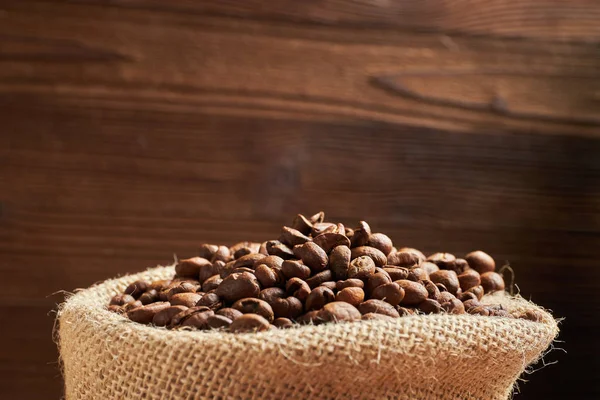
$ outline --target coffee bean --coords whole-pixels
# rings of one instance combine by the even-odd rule
[[[336,290],[337,286],[336,282],[334,281],[325,281],[327,282],[323,282],[318,286],[320,286],[326,287],[333,291]]]
[[[270,322],[274,320],[274,313],[272,307],[265,301],[255,298],[244,298],[246,299],[241,299],[235,302],[232,307],[233,308],[245,314],[249,314],[249,313],[261,315],[262,317],[266,319]]]
[[[113,312],[119,314],[124,314],[125,312],[125,311],[122,306],[116,305],[117,304],[112,304],[107,307],[108,311]]]
[[[171,304],[167,302],[158,302],[154,303],[135,308],[127,312],[127,315],[130,320],[143,324],[147,324],[151,323],[155,315],[162,310],[167,308],[171,306]]]
[[[371,299],[366,301],[362,303],[357,307],[361,314],[376,313],[390,316],[391,317],[399,317],[398,311],[393,306],[388,303],[384,301],[375,299]]]
[[[294,258],[294,253],[289,247],[277,240],[271,240],[266,243],[266,249],[269,255],[274,255],[279,257],[283,259],[289,259]],[[306,242],[309,243],[311,242]]]
[[[262,290],[259,294],[259,299],[263,300],[272,305],[275,300],[280,299],[286,297],[285,292],[282,288],[276,287],[272,287],[270,288],[266,288]]]
[[[316,274],[310,278],[305,280],[305,281],[309,286],[311,289],[315,288],[319,286],[323,283],[329,281],[333,278],[331,270],[327,269]]]
[[[303,305],[301,301],[296,297],[290,296],[291,297],[276,299],[270,304],[273,310],[275,318],[279,318],[282,317],[287,318],[294,319],[301,315],[303,311]]]
[[[460,258],[456,258],[453,263],[449,265],[448,269],[452,270],[458,274],[456,275],[459,275],[463,273],[470,268],[466,260]]]
[[[242,247],[235,251],[235,253],[233,253],[233,257],[235,261],[236,260],[246,255],[251,254],[253,253],[251,248],[247,247]]]
[[[159,300],[159,296],[157,291],[153,289],[151,289],[146,292],[140,296],[139,300],[141,301],[143,305],[146,305],[155,302]]]
[[[475,286],[479,286],[481,282],[479,273],[473,269],[469,269],[464,272],[458,276],[458,278],[461,290],[465,291]]]
[[[366,285],[366,292],[369,296],[377,287],[393,282],[389,274],[380,272],[376,272],[368,278]]]
[[[281,329],[285,329],[293,327],[294,324],[293,323],[290,319],[286,318],[277,318],[273,321],[273,325]]]
[[[220,269],[220,274],[221,278],[225,279],[225,278],[233,273],[235,261],[231,261],[227,263]]]
[[[194,307],[188,308],[174,315],[171,319],[169,326],[169,328],[173,328],[181,325],[184,321],[186,319],[195,313],[199,313],[208,311],[213,312],[208,307],[200,306],[196,306]]]
[[[440,283],[435,283],[436,286],[440,292],[448,292],[448,290],[445,285],[444,285]]]
[[[454,271],[450,270],[440,270],[430,275],[430,280],[434,282],[434,283],[438,283],[443,284],[450,293],[455,294],[457,293],[460,286],[459,282],[458,277]]]
[[[482,305],[477,299],[468,299],[466,300],[461,300],[466,311],[469,312],[470,309],[473,308],[478,307]]]
[[[307,311],[318,310],[324,307],[325,304],[335,301],[335,296],[332,290],[322,286],[313,288],[307,298],[305,303],[305,307]]]
[[[216,294],[227,302],[232,303],[242,298],[253,297],[257,297],[260,291],[258,281],[254,275],[247,272],[235,273],[230,275],[225,278],[216,290]]]
[[[229,327],[229,332],[236,332],[240,333],[245,332],[253,332],[266,331],[270,329],[270,322],[260,315],[256,314],[248,313],[250,314],[245,314],[235,320]]]
[[[245,272],[254,275],[255,271],[253,269],[246,267],[238,267],[240,268],[236,268],[231,271],[232,275],[234,273],[243,273]]]
[[[219,275],[224,265],[223,261],[217,261],[217,262],[201,266],[197,277],[200,284],[204,283],[207,279],[215,275]]]
[[[196,304],[203,296],[199,294],[195,293],[179,293],[172,296],[169,301],[172,306],[181,305],[187,307],[192,307],[196,306]]]
[[[404,267],[385,266],[384,265],[383,270],[387,272],[390,277],[392,281],[403,279],[407,279],[409,275],[409,269]]]
[[[468,293],[472,293],[476,295],[477,299],[481,300],[484,294],[484,290],[482,286],[480,285],[471,288],[466,291]]]
[[[340,322],[360,320],[361,318],[361,314],[355,307],[348,303],[342,302],[334,301],[325,305],[318,313],[318,318],[326,322]]]
[[[419,264],[427,260],[424,254],[420,251],[414,248],[406,247],[404,247],[397,250],[399,252],[408,252],[413,254],[417,257],[419,261],[418,262]]]
[[[481,285],[483,288],[485,293],[490,293],[498,291],[503,291],[505,288],[505,284],[502,276],[495,272],[486,272],[480,275]]]
[[[430,299],[437,300],[440,294],[440,292],[438,288],[432,281],[428,280],[422,280],[424,281],[420,281],[420,282],[428,292],[428,298]]]
[[[429,279],[429,275],[427,274],[423,268],[418,267],[414,267],[409,269],[409,273],[407,279],[413,281],[418,282],[422,280],[427,280]]]
[[[269,267],[266,265],[262,264],[257,267],[255,271],[255,275],[258,280],[262,286],[266,288],[276,286],[283,284],[285,279],[281,271]]]
[[[139,280],[132,283],[124,290],[124,294],[130,295],[131,296],[136,299],[138,299],[142,294],[148,290],[150,285],[145,281],[141,280]],[[158,291],[163,289],[156,288],[152,288]]]
[[[456,258],[453,254],[449,253],[444,253],[438,252],[440,253],[435,253],[429,256],[426,261],[431,262],[435,264],[441,269],[448,269],[454,262]]]
[[[463,314],[465,313],[465,309],[463,303],[459,300],[455,298],[447,302],[441,303],[441,307],[447,312],[451,314]]]
[[[366,256],[370,257],[374,262],[376,267],[381,267],[387,264],[387,257],[379,250],[373,247],[365,246],[360,247],[356,247],[351,250],[351,258],[354,259],[359,257]]]
[[[367,279],[375,273],[376,266],[372,258],[367,256],[361,256],[354,259],[350,262],[350,266],[348,270],[348,277],[358,279]]]
[[[429,262],[422,262],[419,266],[429,275],[439,270],[439,268],[436,264]]]
[[[363,315],[362,316],[362,320],[375,320],[394,321],[395,319],[396,318],[387,315],[374,313],[368,313]]]
[[[262,264],[262,260],[267,256],[257,253],[251,253],[238,258],[235,262],[233,266],[234,269],[245,267],[253,269],[255,265]]]
[[[293,296],[299,299],[300,301],[305,302],[306,298],[307,298],[311,291],[310,286],[304,281],[298,278],[291,278],[286,284],[286,292],[288,296]]]
[[[351,238],[354,234],[354,230],[351,228],[345,227],[345,234],[347,237],[351,239]]]
[[[328,259],[326,252],[319,246],[313,242],[308,242],[302,245],[294,247],[294,254],[303,261],[303,263],[311,269],[311,271],[315,273],[323,270],[327,267]]]
[[[294,219],[292,223],[292,228],[297,230],[302,233],[302,234],[307,235],[311,232],[312,228],[312,223],[305,217],[302,214],[298,214]]]
[[[359,221],[359,227],[355,228],[352,236],[351,243],[351,247],[358,247],[366,245],[372,232],[370,227],[367,222],[363,221]]]
[[[134,297],[128,294],[117,294],[111,298],[109,305],[114,305],[121,306],[130,302],[136,301]]]
[[[204,292],[208,292],[216,289],[220,284],[223,280],[220,275],[217,274],[205,280],[202,286],[201,290]]]
[[[218,251],[219,247],[218,245],[206,244],[202,244],[199,249],[199,252],[198,256],[205,259],[210,260],[211,260],[214,254]]]
[[[225,317],[233,321],[243,315],[241,311],[231,308],[222,308],[214,312],[216,315],[220,315]]]
[[[197,310],[185,318],[180,324],[181,327],[192,327],[198,329],[209,329],[208,320],[215,313],[211,310]]]
[[[312,240],[312,239],[296,229],[283,226],[281,234],[279,238],[279,241],[292,248],[296,245],[300,245]]]
[[[400,286],[404,291],[404,296],[400,303],[401,305],[406,306],[415,306],[423,302],[428,296],[428,291],[422,284],[408,280],[399,280],[394,282]]]
[[[440,313],[442,309],[440,303],[433,299],[426,299],[418,305],[419,310],[424,313],[427,314],[435,314]]]
[[[319,212],[313,215],[308,218],[309,220],[313,225],[317,223],[323,223],[325,217],[325,213],[323,211],[319,211]]]
[[[482,251],[473,251],[465,256],[465,258],[471,268],[482,274],[488,272],[494,272],[496,267],[494,259],[486,253]]]
[[[210,260],[213,264],[217,261],[222,261],[226,263],[232,260],[232,253],[228,247],[224,246],[219,246],[218,250],[215,252]]]
[[[386,257],[392,252],[393,246],[391,239],[386,235],[382,233],[372,233],[369,238],[366,244],[371,247],[375,248],[382,252]]]
[[[243,242],[239,242],[228,248],[228,250],[231,255],[235,255],[239,251],[243,249],[248,249],[249,251],[250,252],[246,254],[255,253],[258,253],[259,245],[256,243],[251,242],[247,241],[241,241]],[[246,255],[244,254],[239,255],[241,256]]]
[[[330,253],[332,249],[338,246],[343,246],[350,247],[350,241],[344,234],[340,233],[327,232],[319,235],[314,238],[314,243],[321,247],[326,253]]]
[[[289,279],[296,277],[304,280],[310,277],[311,273],[311,269],[307,266],[297,260],[287,260],[283,262],[281,269],[284,276]]]
[[[371,299],[377,299],[385,301],[393,306],[399,305],[405,296],[405,290],[396,283],[386,283],[388,284],[381,285],[374,289],[371,295]]]
[[[200,257],[194,257],[189,259],[179,260],[175,267],[176,275],[181,277],[198,278],[200,270],[204,266],[209,265],[212,263],[208,260]]]
[[[166,279],[165,280],[161,280],[153,282],[148,285],[146,282],[146,289],[141,293],[137,291],[136,291],[134,296],[132,297],[139,298],[143,292],[144,292],[149,289],[153,289],[157,291],[158,292],[160,292],[168,287],[172,282],[172,280]],[[139,283],[144,281],[138,281],[127,287],[129,288],[133,285],[139,285]],[[143,286],[138,286],[138,291],[141,287]],[[126,291],[127,293],[127,288]]]
[[[212,315],[207,318],[207,327],[211,329],[220,329],[227,328],[231,325],[233,321],[230,319],[222,315]]]
[[[321,234],[326,233],[333,233],[337,232],[337,225],[332,223],[326,222],[321,222],[319,223],[314,223],[313,226],[311,233],[312,236],[315,237]]]
[[[197,289],[197,285],[195,285],[189,282],[182,282],[180,283],[174,283],[165,290],[166,294],[166,300],[170,300],[172,296],[181,293],[195,293]],[[164,296],[162,293],[158,295],[163,300]]]
[[[126,312],[127,312],[135,308],[143,306],[143,305],[140,300],[135,300],[137,301],[129,302],[122,306],[123,311]]]
[[[543,312],[536,310],[528,310],[523,313],[520,314],[516,317],[523,319],[524,319],[535,322],[540,322],[544,321],[545,317],[543,313]]]
[[[324,322],[320,317],[319,314],[320,311],[314,310],[315,311],[310,311],[296,318],[296,322],[299,324],[303,325],[312,324],[317,325]]]
[[[270,268],[276,269],[280,269],[281,268],[284,261],[282,258],[274,255],[270,255],[268,256],[263,257],[265,258],[260,259],[255,262],[254,267],[258,267],[257,266],[262,264],[266,265]]]
[[[213,310],[217,310],[223,306],[223,303],[220,297],[214,292],[204,294],[196,303],[195,306],[202,306],[207,307]]]
[[[400,317],[410,316],[412,315],[416,315],[417,313],[414,308],[409,308],[398,306],[396,306],[396,310],[398,313]]]
[[[170,307],[165,308],[155,314],[152,320],[152,324],[158,326],[166,326],[170,324],[173,317],[179,313],[186,310],[188,307],[181,305],[175,305]]]
[[[410,251],[400,251],[394,252],[392,251],[387,257],[387,264],[393,266],[403,267],[408,268],[419,265],[421,261],[418,254]]]
[[[347,246],[336,246],[331,252],[329,256],[329,267],[333,273],[334,279],[339,280],[347,279],[348,270],[351,259],[351,249]]]
[[[339,301],[348,303],[356,307],[364,301],[365,294],[362,288],[358,287],[346,287],[341,290],[337,293],[335,297],[335,301]]]
[[[364,288],[364,283],[362,280],[358,279],[347,279],[345,280],[340,280],[336,282],[336,289],[339,291],[349,287],[353,287]]]

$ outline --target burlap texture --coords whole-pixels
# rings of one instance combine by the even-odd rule
[[[105,309],[112,295],[122,292],[129,283],[139,279],[154,280],[173,277],[173,267],[162,267],[108,281],[73,295],[64,303],[59,312],[59,344],[63,367],[67,399],[336,399],[507,399],[511,394],[514,383],[528,365],[539,358],[558,333],[558,326],[549,313],[541,323],[517,319],[463,315],[436,315],[404,317],[393,321],[366,321],[342,324],[329,324],[260,333],[234,334],[219,332],[172,331],[138,324]],[[488,303],[502,303],[510,310],[540,309],[532,303],[504,295],[495,295],[484,298]]]

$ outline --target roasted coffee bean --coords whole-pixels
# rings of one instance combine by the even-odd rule
[[[168,326],[171,322],[172,318],[179,313],[186,310],[188,307],[181,305],[173,305],[175,306],[168,307],[163,309],[154,315],[152,322],[153,325],[160,326]]]
[[[225,317],[233,321],[242,315],[243,315],[240,311],[232,308],[222,308],[214,312],[216,315],[220,315]]]
[[[167,308],[171,306],[171,304],[167,302],[158,302],[154,303],[135,308],[127,312],[127,315],[130,320],[143,324],[147,324],[151,323],[155,315],[162,310]]]
[[[480,285],[471,288],[464,292],[475,294],[478,300],[481,300],[484,294],[484,290],[482,286]]]
[[[251,254],[252,253],[257,253],[260,245],[256,243],[247,241],[241,241],[243,242],[239,242],[228,248],[230,254],[232,255],[236,254],[239,250],[245,249],[249,249]],[[243,257],[244,254],[239,255]]]
[[[321,247],[326,253],[330,253],[332,249],[338,246],[343,246],[350,247],[350,241],[345,235],[341,233],[325,232],[317,236],[313,239],[314,243]]]
[[[441,269],[448,269],[454,262],[456,258],[453,254],[449,253],[444,253],[438,252],[440,253],[435,253],[429,256],[426,260],[435,264]]]
[[[505,288],[505,284],[502,276],[495,272],[486,272],[480,275],[481,285],[483,288],[485,293],[490,293],[498,291],[503,291]]]
[[[311,273],[311,269],[298,260],[285,260],[282,265],[281,270],[284,276],[288,279],[294,278],[294,277],[302,279],[306,279],[310,277]]]
[[[283,329],[285,329],[293,327],[294,324],[293,323],[290,319],[286,318],[276,318],[273,322],[272,324],[278,328]]]
[[[447,302],[441,303],[441,307],[447,312],[451,314],[463,314],[465,313],[465,309],[463,303],[459,300],[455,298]]]
[[[144,293],[148,290],[150,285],[145,281],[141,280],[139,280],[132,283],[125,289],[124,294],[130,295],[136,299],[137,299]],[[155,288],[154,289],[158,291],[163,289]]]
[[[372,233],[369,238],[366,244],[371,247],[375,248],[382,252],[386,257],[392,252],[393,246],[391,239],[386,235],[382,233]]]
[[[374,262],[376,267],[381,267],[387,264],[387,257],[379,250],[373,247],[365,246],[360,247],[356,247],[351,250],[351,258],[354,259],[359,257],[366,256],[370,257]]]
[[[466,311],[468,312],[471,308],[478,307],[482,305],[477,299],[469,299],[465,300],[461,300]]]
[[[516,317],[523,319],[524,319],[535,322],[540,322],[544,321],[545,317],[543,312],[536,310],[528,310],[523,313],[520,314]]]
[[[350,266],[348,270],[348,277],[358,279],[367,279],[375,273],[376,266],[372,258],[368,256],[361,256],[354,259],[350,262]]]
[[[217,274],[205,280],[203,284],[202,285],[201,290],[204,292],[208,292],[216,289],[220,284],[223,280],[220,275]]]
[[[173,281],[168,279],[164,279],[166,280],[161,280],[155,281],[150,284],[146,284],[147,289],[144,292],[149,289],[153,289],[160,293],[161,291],[165,289],[171,285]],[[138,298],[143,294],[136,291],[136,295],[132,297]],[[135,285],[143,281],[137,281],[139,282],[134,282]],[[140,286],[139,285],[138,290]]]
[[[291,278],[286,284],[286,292],[288,296],[293,296],[297,298],[304,303],[310,293],[311,289],[309,285],[304,281],[298,278]]]
[[[362,288],[358,287],[346,287],[341,290],[337,293],[335,297],[335,301],[340,301],[348,303],[356,307],[364,301],[365,294]]]
[[[490,311],[487,307],[480,305],[481,306],[472,307],[468,309],[467,310],[468,313],[474,315],[488,316],[490,315]]]
[[[333,273],[334,279],[339,280],[347,279],[349,265],[351,260],[351,249],[347,246],[336,246],[331,252],[329,256],[329,267]]]
[[[256,277],[262,286],[266,288],[276,286],[283,284],[285,279],[281,271],[268,267],[267,265],[261,264],[256,269],[254,273]]]
[[[429,279],[435,283],[443,284],[450,293],[455,294],[457,293],[460,286],[459,282],[458,277],[454,271],[450,270],[440,270],[430,275]]]
[[[209,278],[215,275],[219,275],[224,265],[223,261],[217,261],[217,262],[201,266],[199,271],[198,278],[200,284],[202,284]]]
[[[203,296],[199,294],[195,293],[180,293],[172,295],[169,301],[172,306],[181,305],[187,307],[194,307]]]
[[[250,314],[245,314],[235,320],[229,327],[229,332],[253,332],[266,331],[270,329],[270,322],[260,315],[256,314],[248,313]]]
[[[179,283],[175,283],[170,286],[166,291],[166,300],[170,300],[172,296],[181,293],[195,293],[197,290],[197,286],[189,282],[183,282]],[[162,301],[163,297],[164,298],[162,294],[158,294]]]
[[[368,313],[363,315],[362,316],[361,320],[377,320],[394,321],[395,319],[396,318],[387,315],[375,313]]]
[[[436,264],[429,262],[422,262],[419,266],[429,275],[439,270],[439,268]]]
[[[110,304],[107,309],[112,312],[119,314],[124,314],[125,312],[125,311],[122,306],[121,306],[114,304]]]
[[[309,286],[311,289],[315,288],[319,286],[323,283],[331,280],[333,277],[331,270],[327,269],[326,269],[305,280],[305,281]]]
[[[319,211],[319,212],[313,215],[308,218],[309,220],[313,225],[317,223],[323,223],[325,218],[325,214],[323,211]]]
[[[458,276],[458,278],[461,290],[465,291],[476,286],[479,286],[481,282],[479,273],[473,269],[468,269]]]
[[[325,322],[320,318],[319,313],[319,311],[315,310],[316,311],[310,311],[296,318],[296,322],[299,324],[303,325],[312,324],[316,325]]]
[[[215,252],[210,260],[213,264],[214,263],[218,261],[222,261],[226,263],[232,260],[232,253],[228,247],[224,246],[219,246],[218,250]]]
[[[202,244],[199,249],[199,252],[198,256],[205,259],[210,260],[211,260],[214,254],[218,251],[219,247],[218,245],[206,244]]]
[[[192,327],[198,329],[209,329],[208,320],[215,313],[211,310],[198,310],[192,313],[183,320],[180,324],[181,327]]]
[[[111,298],[109,305],[114,305],[121,306],[128,303],[135,301],[134,297],[128,294],[117,294]]]
[[[487,272],[491,272],[495,271],[496,266],[493,258],[486,253],[482,251],[473,251],[465,256],[465,258],[471,268],[482,274]]]
[[[199,299],[195,305],[196,306],[204,306],[209,308],[213,310],[217,310],[223,306],[223,303],[220,297],[214,292],[210,292],[205,294]]]
[[[428,298],[430,299],[437,300],[440,294],[440,292],[438,288],[432,281],[428,280],[424,280],[420,282],[428,292]]]
[[[458,258],[454,260],[454,261],[449,267],[448,269],[455,271],[458,275],[462,274],[470,268],[466,260],[464,259]]]
[[[416,315],[417,313],[414,308],[409,308],[398,306],[396,306],[396,310],[398,313],[400,317],[410,316],[412,315]]]
[[[464,303],[465,301],[472,300],[479,301],[475,293],[469,292],[463,292],[456,296],[456,297]]]
[[[420,251],[414,248],[406,247],[404,247],[397,250],[399,252],[407,252],[412,253],[418,257],[419,263],[426,261],[426,256]]]
[[[181,325],[184,321],[186,319],[195,313],[199,313],[208,311],[213,312],[208,307],[200,306],[188,308],[174,315],[171,319],[169,326],[171,328],[173,328]]]
[[[351,243],[351,247],[358,247],[366,245],[372,232],[370,227],[367,222],[363,221],[359,221],[359,227],[355,228],[352,236]]]
[[[318,223],[314,223],[312,229],[311,234],[313,238],[321,234],[326,233],[333,233],[337,232],[337,225],[332,223],[326,222],[322,222]]]
[[[244,267],[253,269],[255,265],[261,264],[265,256],[259,253],[252,253],[243,256],[237,259],[232,267],[235,269]]]
[[[345,227],[345,235],[349,238],[351,238],[354,234],[354,230],[351,228]]]
[[[326,252],[319,246],[313,242],[308,242],[302,245],[294,247],[294,254],[303,261],[304,264],[310,268],[312,272],[316,273],[321,271],[325,269],[328,262],[328,258]]]
[[[289,247],[277,240],[271,240],[266,243],[266,249],[269,255],[274,255],[279,257],[283,259],[289,259],[294,258],[294,253]],[[309,243],[311,242],[306,242]]]
[[[426,299],[418,305],[419,310],[424,313],[427,314],[436,314],[441,312],[442,308],[440,304],[440,303],[433,299]]]
[[[207,324],[208,328],[213,329],[218,329],[227,328],[231,325],[233,321],[230,319],[222,315],[212,315],[207,318]]]
[[[231,273],[245,273],[243,272],[249,273],[253,275],[255,271],[253,269],[246,267],[241,267],[233,269]]]
[[[409,251],[398,251],[394,252],[392,251],[387,257],[387,265],[409,268],[419,265],[421,261],[419,255],[413,252]]]
[[[450,292],[444,291],[445,292],[440,292],[440,295],[439,295],[437,300],[440,304],[454,300],[456,297],[452,294]]]
[[[270,255],[256,261],[254,265],[254,267],[258,267],[257,266],[262,264],[266,265],[271,268],[277,269],[281,268],[284,261],[285,260],[280,257],[272,255]]]
[[[326,322],[340,322],[360,320],[362,316],[361,314],[355,307],[348,303],[342,302],[334,301],[325,305],[318,313],[318,318]]]
[[[389,274],[385,272],[384,273],[380,272],[376,272],[368,278],[365,289],[366,293],[370,296],[373,291],[378,287],[392,282],[392,280]]]
[[[198,278],[200,270],[203,266],[209,265],[212,263],[208,260],[200,257],[194,257],[189,259],[179,260],[175,267],[176,275],[181,277],[194,278]]]
[[[396,283],[386,283],[388,284],[381,285],[374,289],[371,295],[371,299],[377,299],[385,301],[393,306],[399,305],[405,296],[405,290]]]
[[[305,235],[311,234],[310,233],[312,229],[312,223],[305,217],[301,214],[298,214],[294,219],[292,223],[292,228],[295,229]]]
[[[423,302],[428,296],[428,292],[426,288],[420,283],[407,280],[400,280],[393,282],[399,285],[404,291],[404,296],[400,303],[401,305],[406,306],[415,306]]]
[[[424,280],[429,280],[429,276],[422,267],[414,267],[409,269],[409,273],[407,279],[413,281],[418,282]]]
[[[260,291],[260,287],[256,278],[253,274],[246,272],[241,273],[234,273],[226,277],[216,290],[217,295],[228,303],[232,303],[242,298],[257,297]]]
[[[283,226],[279,241],[292,248],[296,245],[300,245],[312,240],[312,239],[296,229]]]
[[[252,249],[248,247],[242,247],[235,251],[235,253],[233,253],[233,257],[235,261],[236,260],[246,255],[251,254],[252,254]]]
[[[448,292],[448,289],[445,287],[446,286],[440,283],[435,283],[436,286],[440,292]]]
[[[328,288],[333,291],[335,291],[337,286],[335,281],[326,281],[326,282],[322,282],[319,286],[327,287]]]
[[[364,283],[362,280],[358,279],[347,279],[345,280],[340,280],[336,282],[336,289],[339,291],[349,287],[353,287],[364,288]]]
[[[318,310],[324,307],[325,304],[335,301],[335,296],[332,290],[322,286],[313,288],[307,298],[305,303],[305,307],[307,311]]]
[[[296,297],[290,296],[291,297],[276,299],[270,304],[273,310],[274,314],[276,318],[283,317],[293,319],[299,317],[303,312],[303,305],[301,301]]]
[[[409,275],[409,269],[404,267],[387,266],[383,266],[383,270],[388,273],[392,281],[403,279],[407,279]]]
[[[139,300],[145,305],[155,302],[159,300],[159,295],[157,291],[153,289],[151,289],[146,292],[140,296]]]
[[[276,287],[272,287],[270,288],[266,288],[261,291],[258,298],[265,301],[270,304],[272,305],[275,300],[280,299],[286,297],[285,292],[282,288]]]
[[[232,274],[234,270],[234,267],[235,261],[231,261],[227,263],[220,269],[220,276],[224,279],[228,276]]]
[[[361,314],[376,313],[390,316],[391,317],[399,317],[398,311],[390,304],[384,301],[375,299],[371,299],[366,301],[362,303],[357,307]]]
[[[140,300],[135,300],[137,301],[130,302],[122,306],[123,311],[126,312],[127,312],[135,308],[143,306],[143,305]]]
[[[274,320],[274,313],[272,307],[266,301],[255,298],[244,298],[246,299],[241,299],[235,302],[232,307],[233,308],[245,314],[251,313],[260,315],[266,319],[270,322]]]

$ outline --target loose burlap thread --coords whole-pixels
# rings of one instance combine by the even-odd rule
[[[494,317],[443,314],[405,317],[390,321],[367,321],[302,327],[258,333],[234,334],[217,331],[173,331],[134,323],[105,309],[112,296],[123,291],[129,283],[141,279],[149,281],[172,278],[174,267],[158,267],[145,272],[107,281],[71,296],[59,309],[59,344],[67,399],[349,399],[507,399],[511,395],[515,382],[529,364],[539,359],[558,333],[557,323],[550,314],[526,300],[502,294],[484,297],[484,303],[502,303],[509,311],[539,310],[545,317],[542,322]]]

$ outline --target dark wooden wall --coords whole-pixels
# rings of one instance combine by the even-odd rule
[[[253,1],[166,1],[162,0],[64,1],[0,1],[0,274],[3,283],[0,292],[0,397],[8,399],[58,398],[62,384],[51,334],[55,304],[63,298],[56,291],[85,287],[106,278],[171,261],[173,254],[192,256],[199,243],[271,239],[295,213],[325,210],[330,217],[352,224],[366,218],[375,229],[390,233],[396,243],[432,252],[442,250],[463,254],[479,247],[513,266],[521,293],[564,317],[560,345],[569,353],[551,352],[545,361],[560,361],[524,379],[518,399],[594,398],[599,395],[600,346],[598,342],[600,215],[600,8],[598,1],[527,0]]]

